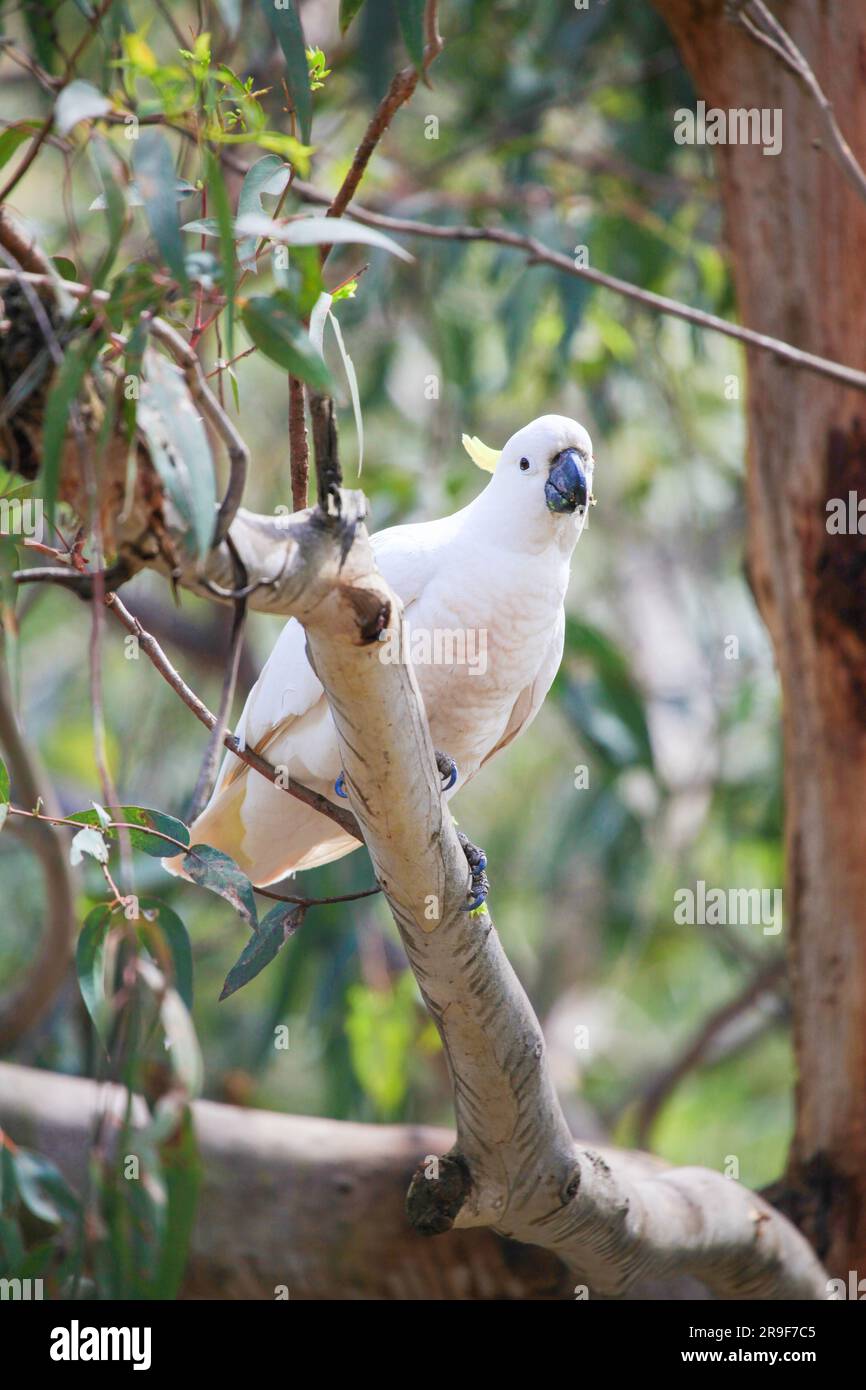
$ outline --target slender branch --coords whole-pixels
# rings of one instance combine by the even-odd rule
[[[395,75],[367,127],[363,137],[357,148],[349,169],[337,193],[330,203],[326,216],[336,218],[341,217],[354,197],[374,152],[395,114],[412,97],[420,77],[414,66],[407,66]],[[425,80],[429,67],[442,50],[443,42],[438,29],[438,0],[427,0],[425,19],[426,40],[423,64]],[[324,245],[320,251],[323,264],[331,249],[331,245]]]
[[[305,401],[304,384],[298,377],[289,376],[289,430],[290,464],[293,510],[298,511],[303,510],[307,505],[309,465],[309,449],[305,415]]]
[[[783,957],[770,961],[752,978],[738,994],[713,1011],[703,1022],[698,1030],[671,1062],[640,1084],[641,1099],[638,1110],[635,1142],[640,1147],[648,1146],[653,1125],[658,1114],[671,1094],[685,1077],[704,1061],[712,1045],[721,1033],[750,1009],[765,995],[774,990],[785,977],[785,963]]]
[[[866,174],[853,153],[836,120],[831,103],[820,84],[812,68],[792,38],[762,0],[748,0],[745,4],[736,6],[735,19],[754,41],[769,49],[776,57],[806,88],[814,99],[828,136],[831,153],[851,185],[866,202]]]
[[[211,730],[217,726],[217,718],[183,680],[157,642],[128,610],[115,593],[105,595],[105,605],[112,611],[127,630],[138,639],[141,648],[159,672],[201,723]],[[226,732],[222,740],[225,747],[243,762],[265,777],[276,786],[335,822],[348,834],[361,838],[357,823],[351,813],[333,804],[326,798],[281,773],[265,759],[253,751],[240,746],[235,736]]]
[[[71,818],[31,811],[9,805],[9,814],[56,826],[61,825],[73,828],[78,831],[86,827],[84,823]],[[147,826],[145,831],[148,835],[162,840],[183,852],[187,851],[187,845],[166,833]],[[143,827],[133,822],[111,820],[107,825],[94,828],[142,831]]]
[[[217,777],[221,752],[227,732],[236,685],[243,642],[246,612],[246,596],[236,600],[224,678],[216,721],[210,735],[188,814],[188,819],[191,824],[200,814],[210,797]]]
[[[356,150],[350,167],[338,191],[331,202],[326,215],[335,218],[341,217],[354,197],[374,152],[397,110],[412,97],[418,82],[418,73],[412,65],[400,70],[393,78],[385,95],[374,113]],[[325,245],[322,249],[322,259],[326,257],[331,248]]]
[[[0,1000],[0,1046],[9,1046],[33,1026],[52,1004],[64,982],[71,962],[77,927],[75,911],[75,884],[64,847],[47,827],[35,823],[27,834],[27,842],[36,854],[42,867],[46,900],[44,916],[45,929],[37,957],[31,969],[11,994]],[[13,788],[17,797],[33,807],[41,800],[53,809],[54,798],[34,755],[27,746],[16,717],[5,664],[0,659],[0,740],[9,768]]]
[[[0,192],[0,204],[7,202],[11,193],[32,165],[43,145],[51,133],[57,102],[62,91],[74,74],[79,60],[92,40],[97,34],[100,22],[111,7],[113,0],[104,0],[90,16],[88,30],[66,62],[62,78],[57,85],[48,113],[22,161]]]
[[[383,890],[377,885],[367,889],[340,895],[325,897],[313,898],[295,895],[279,894],[269,889],[259,887],[255,887],[254,892],[274,901],[293,903],[309,908],[316,906],[329,905],[355,901],[379,894]]]
[[[326,515],[339,514],[341,499],[342,474],[338,456],[335,407],[332,398],[317,392],[309,391],[311,421],[317,478],[319,507]]]
[[[441,225],[387,216],[352,205],[345,211],[356,221],[393,232],[446,241],[491,243],[511,247],[524,253],[529,259],[529,265],[546,264],[562,272],[609,290],[653,310],[723,335],[747,345],[770,353],[791,365],[843,383],[860,390],[866,390],[866,373],[797,348],[779,339],[733,323],[717,316],[647,290],[587,265],[578,264],[566,255],[548,248],[534,237],[503,228]],[[328,197],[304,181],[295,180],[295,189],[306,201],[319,205],[328,203]]]

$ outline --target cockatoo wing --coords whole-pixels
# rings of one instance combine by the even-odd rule
[[[297,720],[326,705],[323,688],[307,659],[305,630],[296,619],[289,619],[248,698],[236,730],[244,746],[266,757]],[[407,609],[417,600],[436,563],[436,554],[426,533],[432,528],[424,523],[391,528],[373,536],[371,542],[380,569]],[[246,774],[245,765],[230,754],[224,760],[216,790]]]
[[[207,843],[229,854],[257,885],[265,886],[294,870],[314,867],[349,853],[359,843],[328,819],[273,785],[230,753],[225,759],[211,800],[191,829],[193,843]],[[335,801],[334,784],[340,770],[340,757],[333,723],[323,688],[308,662],[304,628],[294,618],[287,623],[247,701],[236,731],[244,746],[255,751],[307,787]],[[411,611],[436,568],[451,532],[447,525],[439,522],[395,527],[370,538],[381,571],[404,604],[404,611]]]
[[[532,683],[523,689],[515,702],[503,733],[494,746],[481,761],[480,767],[484,765],[505,748],[526,729],[540,710],[561,663],[564,648],[565,622],[564,610],[560,610],[558,620],[548,648],[538,672]]]

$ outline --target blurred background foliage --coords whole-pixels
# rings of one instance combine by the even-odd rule
[[[557,1082],[577,1135],[646,1142],[672,1161],[721,1168],[735,1155],[743,1182],[759,1187],[779,1173],[790,1132],[791,1062],[783,1003],[766,997],[718,1030],[647,1128],[637,1125],[642,1100],[718,1008],[740,994],[780,949],[759,927],[675,926],[673,892],[700,879],[713,886],[774,888],[782,882],[777,678],[744,574],[743,361],[735,347],[494,246],[400,238],[415,257],[410,265],[370,248],[337,248],[327,268],[330,286],[368,266],[336,313],[359,377],[365,434],[363,479],[376,527],[439,516],[467,502],[485,481],[459,446],[463,430],[498,448],[516,428],[545,411],[576,416],[595,439],[597,506],[573,561],[565,662],[534,727],[458,798],[454,813],[491,860],[491,910],[507,950],[544,1024]],[[670,38],[649,4],[592,0],[585,12],[561,0],[447,0],[440,14],[446,50],[376,152],[359,202],[401,218],[513,226],[566,253],[585,246],[591,265],[719,314],[733,313],[709,153],[673,144],[673,110],[694,100]],[[445,1062],[381,899],[316,909],[268,969],[223,1004],[219,989],[246,936],[237,917],[221,899],[166,877],[157,859],[135,856],[135,889],[169,902],[190,929],[195,966],[194,1021],[204,1061],[204,1095],[247,1105],[358,1120],[451,1122]],[[13,600],[6,585],[7,648],[25,728],[67,812],[98,798],[89,693],[87,609],[67,594],[42,588]],[[107,631],[104,649],[105,712],[112,769],[122,800],[185,816],[206,739],[203,730],[145,660],[126,661],[120,630]],[[322,48],[331,72],[315,95],[310,180],[331,194],[338,186],[374,104],[406,57],[394,3],[368,0],[344,38],[339,35],[336,0],[307,0],[300,7],[307,43]],[[116,31],[140,32],[163,63],[173,61],[181,37],[211,31],[214,57],[253,79],[273,128],[287,131],[279,53],[257,4],[130,3],[111,8]],[[82,134],[69,172],[50,142],[12,199],[49,253],[93,267],[105,242],[105,213],[89,210],[100,185]],[[266,512],[289,502],[286,374],[256,352],[236,362],[237,407],[225,396],[253,455],[245,505]],[[142,574],[123,593],[212,709],[217,707],[228,638],[227,615]],[[1,836],[0,987],[8,987],[33,956],[43,923],[40,868],[11,835]],[[95,1074],[100,1062],[72,981],[47,1018],[8,1055],[15,1060],[76,1074]],[[45,96],[29,75],[4,58],[0,111],[4,124],[45,114]],[[372,871],[364,850],[306,876],[298,892],[329,896],[368,886]],[[279,632],[278,620],[250,617],[235,714]],[[156,261],[146,219],[137,211],[117,265]],[[342,397],[339,421],[346,481],[355,484],[357,445],[350,400]],[[67,51],[82,28],[86,5],[62,4],[53,21]],[[89,863],[79,871],[81,917],[106,895],[100,873]],[[94,46],[81,75],[110,92],[120,78]],[[178,173],[194,185],[201,172],[196,149],[177,141]],[[199,345],[208,372],[218,357],[212,332]],[[6,32],[22,35],[22,13],[7,5]],[[195,191],[181,205],[186,219],[202,215]],[[128,161],[122,130],[104,134]],[[229,169],[225,181],[234,204],[241,180]],[[248,165],[261,151],[231,150]],[[234,351],[250,345],[239,323]]]

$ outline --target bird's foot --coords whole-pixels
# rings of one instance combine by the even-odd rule
[[[443,785],[442,790],[447,792],[455,783],[459,774],[456,762],[446,754],[436,751],[436,759],[437,765]],[[347,799],[348,795],[345,786],[345,773],[342,769],[334,784],[334,792],[342,798]]]
[[[484,851],[473,844],[463,832],[458,830],[457,833],[460,844],[469,865],[471,874],[471,881],[469,893],[469,900],[465,910],[469,912],[475,911],[485,904],[490,890],[489,880],[486,873],[487,857]]]
[[[437,766],[443,783],[442,790],[446,791],[453,787],[458,777],[458,768],[456,762],[448,755],[437,750],[435,754]]]

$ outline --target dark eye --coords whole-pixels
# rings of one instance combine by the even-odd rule
[[[522,457],[519,464],[521,471],[525,471],[529,470],[530,466],[530,462],[528,458]]]

